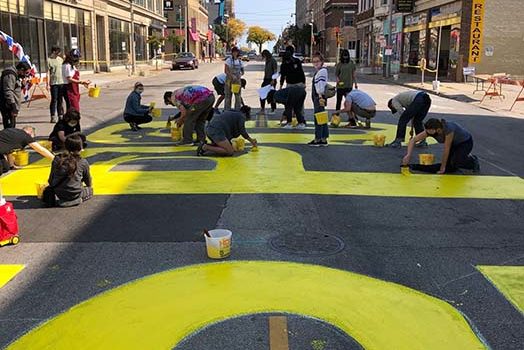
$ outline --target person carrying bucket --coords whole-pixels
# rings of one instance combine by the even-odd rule
[[[276,103],[284,104],[285,108],[283,115],[286,119],[287,123],[282,126],[283,129],[293,129],[292,121],[294,112],[298,122],[296,129],[302,130],[306,128],[306,123],[303,112],[304,108],[304,102],[307,94],[305,88],[300,85],[293,85],[279,90],[278,91],[272,90],[268,93],[266,100],[269,103],[275,102]]]
[[[127,98],[123,115],[125,120],[129,125],[132,131],[137,131],[141,129],[139,125],[152,122],[152,118],[150,114],[153,110],[153,106],[147,106],[141,104],[141,96],[144,91],[144,86],[141,82],[136,82],[132,91]]]
[[[15,167],[14,158],[11,154],[14,151],[23,149],[28,145],[34,150],[42,156],[51,160],[54,160],[54,155],[40,144],[34,140],[35,135],[35,131],[33,127],[27,126],[21,129],[11,128],[5,129],[0,131],[0,172],[4,173]]]
[[[339,111],[334,112],[337,114],[343,113],[347,113],[349,117],[348,124],[344,127],[351,128],[357,128],[357,123],[358,117],[362,117],[366,119],[366,128],[371,128],[371,120],[376,114],[376,103],[371,96],[361,90],[354,89],[346,95],[346,99],[344,105],[344,109]]]
[[[222,156],[232,156],[235,150],[231,142],[231,140],[241,136],[255,147],[257,147],[257,140],[250,137],[245,128],[246,117],[243,113],[235,111],[226,111],[218,116],[213,117],[206,128],[207,137],[212,141],[212,144],[208,144],[201,142],[197,150],[197,155],[200,156],[211,154]]]
[[[473,139],[471,134],[465,129],[457,123],[440,119],[430,118],[424,125],[425,130],[411,139],[408,145],[407,152],[402,162],[403,166],[409,166],[412,170],[416,170],[425,172],[442,174],[447,173],[453,173],[465,168],[468,172],[479,173],[480,169],[478,158],[471,154],[473,146]],[[433,137],[440,143],[444,143],[444,148],[441,163],[429,165],[425,165],[415,164],[409,165],[413,150],[416,143],[424,140],[429,136]]]
[[[194,85],[196,86],[188,86],[178,89],[173,92],[166,92],[164,95],[164,101],[166,105],[172,105],[177,107],[180,111],[180,117],[176,119],[176,123],[179,128],[183,125],[183,140],[175,145],[192,145],[197,146],[200,142],[204,142],[206,137],[205,132],[205,124],[208,117],[213,111],[213,105],[215,101],[215,97],[212,91],[203,86]],[[192,136],[194,130],[197,135],[197,139],[194,143]],[[171,118],[168,122],[172,120]]]
[[[215,91],[218,96],[218,98],[215,103],[214,108],[217,113],[219,113],[218,109],[221,103],[224,101],[225,97],[225,89],[227,76],[225,73],[221,73],[213,78],[212,83]],[[242,78],[240,81],[241,81],[241,89],[245,89],[247,84],[246,80]],[[241,98],[241,102],[242,106],[244,106],[244,102],[242,96]]]
[[[80,60],[80,53],[78,49],[74,49],[69,52],[64,61],[62,68],[62,70],[64,81],[67,85],[66,86],[67,97],[66,102],[68,110],[73,109],[80,112],[80,85],[82,85],[87,88],[88,88],[92,81],[86,80],[80,80],[80,73],[78,67]]]
[[[328,127],[327,120],[325,123],[317,120],[318,113],[325,112],[326,98],[325,93],[328,77],[328,72],[324,65],[324,57],[318,52],[313,55],[312,63],[316,71],[313,78],[312,89],[312,99],[314,107],[315,119],[314,117],[315,131],[315,138],[307,145],[314,147],[324,147],[328,146],[329,129]]]
[[[400,148],[405,139],[406,129],[408,122],[412,119],[412,124],[415,131],[415,135],[417,135],[424,131],[423,121],[427,115],[431,105],[431,98],[426,92],[413,90],[409,90],[398,94],[388,101],[388,106],[394,116],[398,116],[399,118],[395,140],[387,146],[389,147]],[[427,147],[427,143],[424,140],[416,144],[416,147]]]
[[[234,109],[238,111],[241,107],[242,103],[241,98],[241,78],[244,73],[244,67],[240,57],[240,51],[237,47],[233,47],[231,51],[231,57],[228,57],[225,62],[225,71],[226,76],[225,91],[225,110],[231,110],[232,100],[234,94],[235,100]]]

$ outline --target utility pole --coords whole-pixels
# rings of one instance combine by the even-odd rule
[[[310,16],[311,16],[311,20],[310,24],[311,28],[310,47],[310,62],[312,62],[313,58],[313,52],[314,34],[314,25],[313,10],[309,10]]]
[[[391,74],[391,70],[392,38],[392,24],[393,4],[393,0],[389,0],[388,4],[389,8],[388,21],[388,37],[387,41],[386,50],[390,50],[391,55],[386,55],[386,70],[385,74],[386,78],[390,78]]]
[[[187,52],[189,51],[188,44],[188,21],[188,12],[189,14],[188,7],[188,0],[185,0],[185,6],[184,23],[185,31],[184,38],[185,48],[185,52]]]
[[[131,74],[135,76],[136,68],[136,63],[135,42],[135,38],[134,17],[134,0],[130,0],[130,4],[131,8],[130,10],[131,16],[131,38],[130,42],[131,50]]]
[[[226,52],[225,52],[227,55],[228,49],[230,50],[231,48],[229,44],[229,30],[228,26],[229,20],[229,16],[228,14],[224,14],[224,19],[226,35]]]
[[[182,34],[182,5],[179,5],[179,33]],[[183,52],[182,51],[182,41],[180,41],[179,46],[179,53]]]

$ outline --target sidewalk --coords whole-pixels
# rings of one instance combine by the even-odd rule
[[[148,81],[164,71],[170,69],[170,64],[166,63],[162,66],[157,71],[155,66],[143,65],[138,65],[134,76],[129,76],[127,70],[119,70],[108,73],[104,72],[100,73],[81,73],[82,80],[90,80],[94,86],[95,83],[102,91],[100,98],[89,98],[87,89],[81,87],[81,105],[82,119],[81,123],[84,131],[109,121],[119,115],[122,111],[124,104],[123,96],[127,96],[136,81]],[[22,104],[21,111],[17,123],[17,127],[22,127],[26,125],[30,125],[36,127],[37,138],[47,137],[53,129],[54,124],[50,123],[49,108],[49,100],[45,98],[40,98],[32,101],[29,106],[26,102]],[[140,76],[138,72],[144,72],[144,76]]]
[[[469,103],[505,116],[510,116],[520,118],[524,118],[524,102],[517,102],[512,111],[508,111],[521,88],[520,86],[502,84],[502,92],[505,98],[493,97],[488,96],[481,105],[480,101],[484,95],[484,91],[478,91],[473,93],[476,88],[476,83],[471,81],[463,83],[441,81],[440,86],[439,93],[433,90],[432,81],[435,75],[426,75],[424,84],[422,86],[421,76],[412,74],[400,73],[397,80],[390,78],[384,78],[380,69],[377,74],[372,74],[371,70],[364,68],[358,68],[357,73],[366,77],[366,78],[380,82],[397,84],[411,88],[425,91],[432,94],[437,94],[442,97],[457,100],[462,102]],[[489,83],[484,83],[484,89],[488,89]]]

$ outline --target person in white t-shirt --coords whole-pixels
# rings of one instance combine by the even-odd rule
[[[80,90],[79,86],[82,85],[87,88],[88,88],[91,83],[89,80],[80,80],[80,73],[78,67],[80,60],[80,52],[76,49],[72,49],[66,57],[62,67],[63,78],[66,85],[67,99],[66,98],[67,107],[68,111],[73,110],[80,112]]]
[[[231,110],[232,100],[233,95],[235,96],[235,105],[234,103],[235,110],[240,110],[242,104],[241,99],[241,92],[235,93],[233,94],[232,89],[232,84],[241,84],[241,78],[244,73],[244,67],[240,57],[240,51],[237,47],[233,47],[231,51],[231,56],[226,60],[225,65],[226,82],[225,87],[225,110]]]

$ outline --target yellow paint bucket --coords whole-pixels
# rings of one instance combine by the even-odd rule
[[[336,128],[337,126],[338,128],[341,122],[341,118],[339,114],[333,114],[331,118],[331,126]]]
[[[29,152],[23,150],[15,152],[14,155],[14,161],[16,166],[27,166],[29,163]]]
[[[48,185],[48,183],[35,183],[37,197],[38,199],[42,199],[43,195],[43,193],[45,189]]]
[[[181,141],[182,137],[182,128],[179,128],[175,126],[176,127],[171,128],[171,137],[173,141],[177,142]]]
[[[42,140],[37,142],[43,147],[50,151],[52,151],[52,141],[46,140]]]
[[[232,232],[228,230],[220,229],[216,229],[214,230],[210,230],[209,233],[210,237],[206,236],[205,235],[207,253],[208,257],[212,259],[220,259],[225,258],[230,256],[231,250],[232,236]]]
[[[409,166],[401,166],[401,174],[406,176],[411,175],[410,169]]]
[[[252,152],[258,152],[259,151],[258,146],[253,146],[251,149]]]
[[[161,117],[162,113],[161,109],[153,108],[151,112],[152,117],[158,118]]]
[[[89,88],[88,95],[89,97],[94,98],[98,98],[100,95],[101,90],[100,87],[95,87],[97,86]]]
[[[298,121],[297,118],[292,118],[292,122],[291,123],[292,127],[296,127],[298,125]]]
[[[150,104],[150,108],[154,109],[156,107],[156,103],[155,102],[151,102]]]
[[[240,93],[241,87],[241,85],[239,84],[231,84],[231,91],[233,94],[237,94]]]
[[[318,125],[324,125],[328,123],[328,120],[329,116],[327,111],[325,111],[321,112],[315,113],[315,118]]]
[[[373,138],[374,146],[379,147],[384,147],[385,143],[386,137],[385,135],[377,134],[378,135],[374,135]]]
[[[432,165],[434,162],[434,155],[432,154],[419,154],[419,163],[423,165]]]
[[[233,147],[235,151],[244,151],[245,147],[245,140],[242,138],[238,138],[233,140]]]

